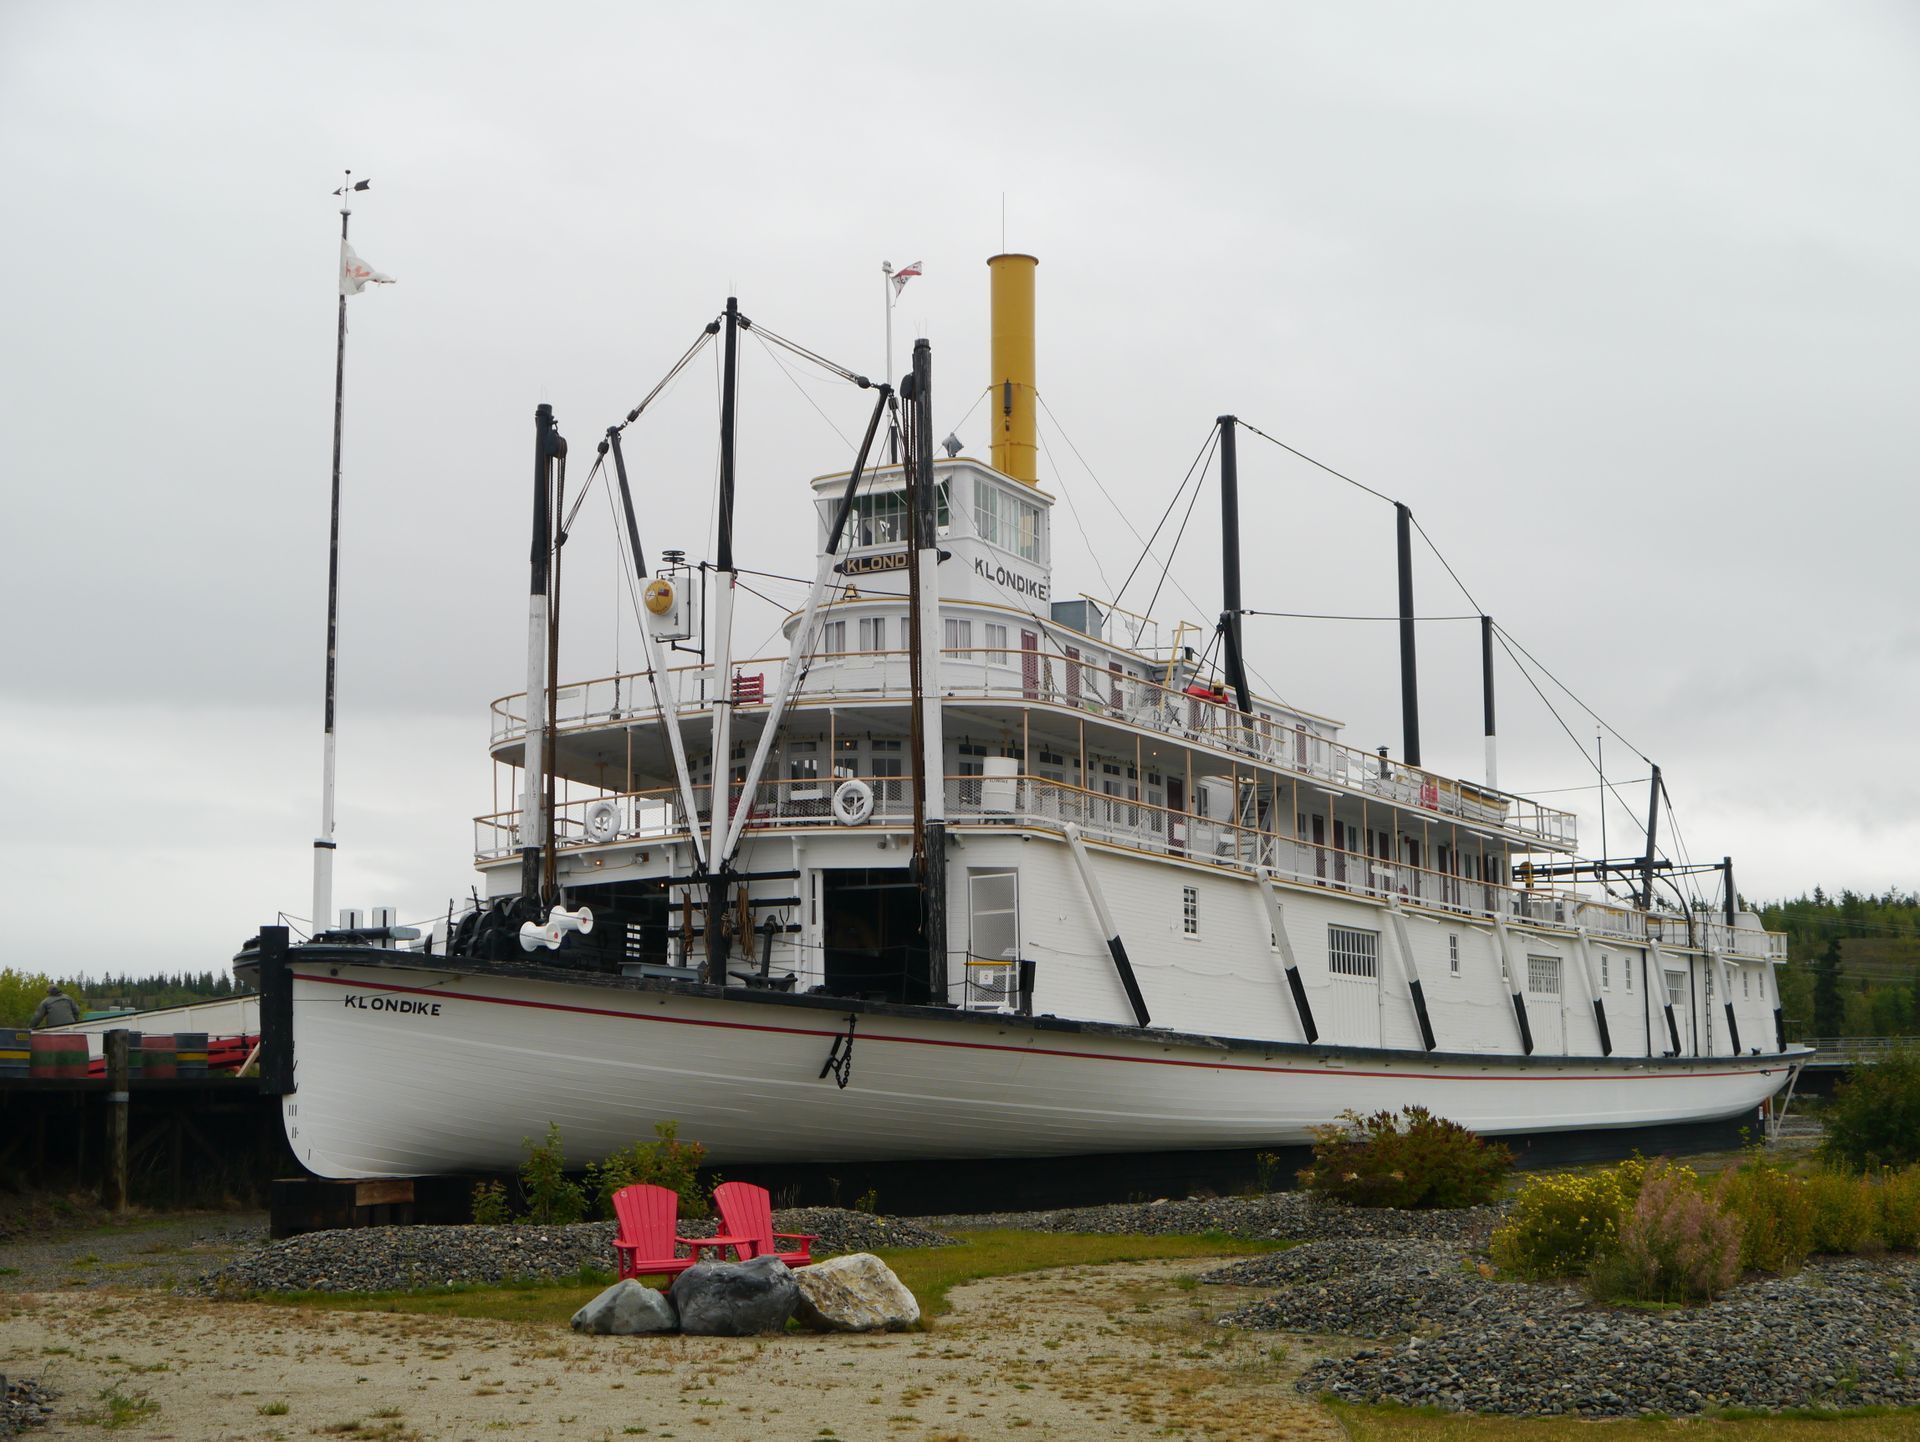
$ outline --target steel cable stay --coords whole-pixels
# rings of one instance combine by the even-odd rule
[[[1204,467],[1217,441],[1218,427],[1217,421],[1211,426],[1194,459],[1155,527],[1151,536],[1142,540],[1142,551],[1113,600],[1114,607],[1118,608],[1135,575],[1147,558],[1160,559],[1152,553],[1151,548],[1187,488],[1197,473],[1204,474]],[[1162,578],[1171,567],[1171,556],[1163,565]],[[1125,514],[1116,504],[1115,508],[1125,520]],[[1135,529],[1134,533],[1137,539],[1139,534]],[[1197,605],[1188,597],[1189,603]],[[1134,529],[1128,521],[1130,531]]]
[[[1071,492],[1064,482],[1064,476],[1043,431],[1036,425],[1036,436],[1054,474],[1055,483],[1066,502],[1071,515],[1086,547],[1089,558],[1100,578],[1104,590],[1111,591],[1111,584],[1100,561],[1098,551],[1093,546],[1078,511]]]

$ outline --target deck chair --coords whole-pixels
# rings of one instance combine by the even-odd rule
[[[679,1196],[668,1188],[647,1184],[634,1184],[617,1191],[611,1199],[617,1222],[614,1244],[619,1279],[658,1274],[676,1275],[692,1266],[706,1247],[721,1252],[724,1245],[705,1239],[690,1239],[676,1235]],[[675,1255],[678,1245],[690,1249],[686,1257]]]
[[[785,1234],[772,1231],[771,1200],[767,1189],[748,1183],[727,1181],[714,1189],[714,1199],[722,1219],[721,1230],[729,1236],[745,1240],[747,1256],[774,1255],[791,1268],[811,1264],[810,1245],[818,1234]],[[780,1241],[797,1242],[799,1247],[791,1252],[781,1252],[776,1243]]]

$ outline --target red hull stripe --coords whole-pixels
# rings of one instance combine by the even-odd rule
[[[1381,1077],[1417,1076],[1421,1080],[1506,1081],[1571,1081],[1673,1079],[1674,1073],[1605,1073],[1572,1075],[1411,1073],[1406,1071],[1370,1071],[1351,1068],[1320,1068],[1117,1055],[1056,1048],[914,1037],[863,1032],[856,1037],[860,1044],[880,1043],[1003,1052],[1011,1054],[1202,1069],[1280,1074]],[[446,990],[296,973],[293,979],[317,984],[395,992],[437,999],[463,1000],[486,1004],[604,1017],[629,1021],[832,1039],[842,1034],[838,1028],[823,1029],[652,1015],[576,1005],[483,996]],[[1766,1074],[1766,1068],[1680,1073],[1685,1079]]]

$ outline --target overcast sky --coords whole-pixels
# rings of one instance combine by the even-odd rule
[[[933,340],[937,421],[983,453],[987,258],[1004,244],[1038,254],[1040,388],[1054,416],[1041,482],[1057,494],[1056,589],[1099,593],[1123,577],[1157,516],[1219,413],[1229,411],[1409,505],[1483,606],[1665,773],[1691,855],[1733,855],[1747,894],[1920,885],[1920,503],[1915,497],[1920,205],[1920,13],[1907,3],[1047,5],[168,5],[0,2],[0,259],[10,280],[0,347],[5,643],[0,678],[0,886],[13,924],[0,962],[64,971],[219,967],[262,920],[307,910],[318,791],[339,172],[375,178],[352,216],[356,250],[399,281],[349,302],[337,902],[433,914],[471,883],[471,817],[489,809],[487,702],[522,685],[530,412],[549,400],[582,457],[735,292],[753,318],[876,376],[883,363],[881,260],[925,262],[896,312],[900,364],[917,333]],[[1394,608],[1392,510],[1251,437],[1242,442],[1249,606],[1380,614]],[[807,477],[848,465],[862,394],[780,366],[754,343],[743,352],[740,563],[793,574],[806,569]],[[1250,619],[1253,666],[1285,698],[1346,720],[1355,745],[1400,744],[1393,626]],[[630,441],[649,544],[707,554],[714,463],[712,367],[693,372]],[[1471,624],[1432,622],[1420,635],[1427,764],[1479,777],[1478,638]],[[568,550],[566,675],[633,666],[599,497]],[[1503,785],[1539,790],[1590,785],[1593,772],[1514,668],[1502,662]],[[1208,483],[1160,610],[1202,619],[1218,607],[1217,491]],[[1423,614],[1471,610],[1425,553],[1415,577]],[[1645,766],[1610,736],[1608,774],[1636,783]],[[1585,850],[1600,849],[1591,795],[1559,795],[1587,817]],[[742,620],[748,647],[775,625],[764,606]],[[1634,850],[1634,823],[1613,813],[1611,850]],[[1590,752],[1593,720],[1554,696]]]

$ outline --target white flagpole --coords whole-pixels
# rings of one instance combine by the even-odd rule
[[[884,261],[881,268],[883,275],[883,298],[885,314],[885,332],[886,338],[884,379],[889,386],[894,384],[892,353],[892,314],[896,293],[892,281],[894,269],[890,261]]]
[[[341,466],[347,293],[344,278],[352,186],[351,172],[347,170],[341,192],[341,249],[337,280],[338,295],[336,373],[332,459],[325,676],[323,770],[320,831],[315,840],[311,932],[314,936],[331,927],[335,819],[336,745],[335,737]]]

